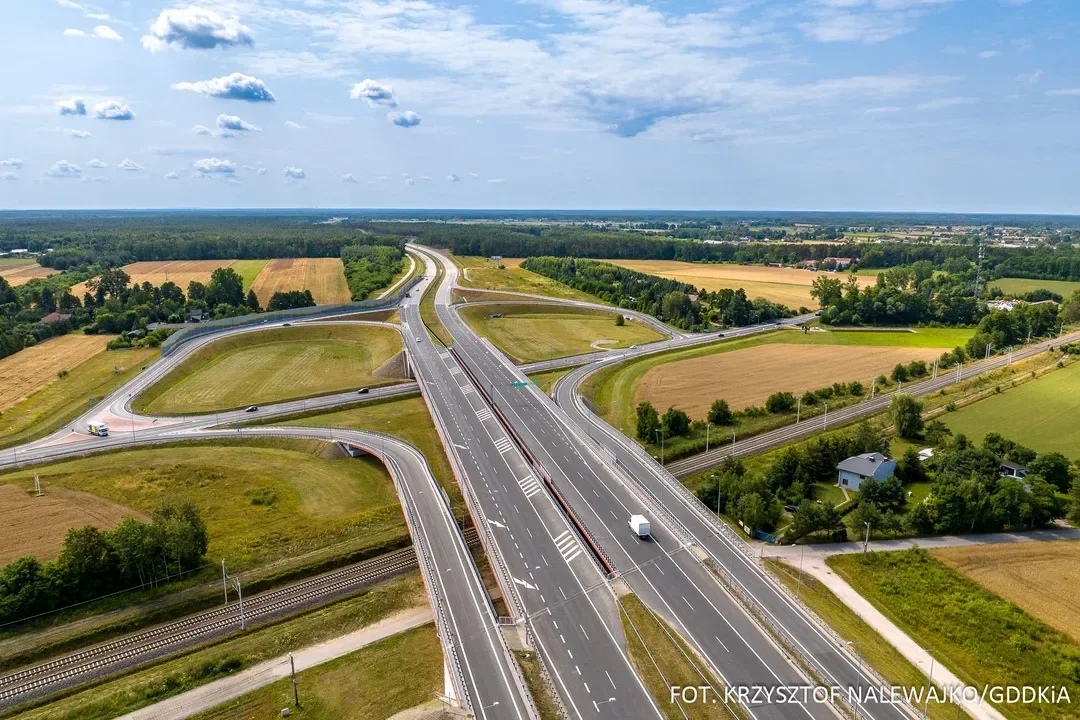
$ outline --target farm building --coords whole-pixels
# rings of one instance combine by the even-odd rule
[[[855,490],[859,489],[863,481],[869,478],[878,481],[884,481],[893,475],[896,469],[897,461],[886,458],[881,454],[876,452],[850,457],[840,462],[837,467],[838,473],[838,479],[837,486]]]
[[[1027,476],[1027,468],[1023,465],[1006,460],[1002,460],[1000,464],[999,473],[1000,477],[1007,477],[1021,479]]]

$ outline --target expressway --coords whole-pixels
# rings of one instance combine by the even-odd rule
[[[659,710],[639,680],[623,650],[624,641],[615,596],[582,537],[570,523],[484,397],[450,350],[436,346],[425,328],[419,312],[419,295],[405,301],[402,311],[410,359],[448,453],[512,615],[527,616],[528,635],[552,678],[565,709],[575,718],[660,718]],[[445,282],[437,289],[437,308],[449,299],[450,284]],[[434,257],[425,253],[429,276],[435,275]]]
[[[612,468],[602,447],[580,432],[561,411],[500,353],[470,330],[448,301],[457,269],[447,258],[433,254],[445,267],[447,281],[437,292],[436,307],[441,321],[455,339],[454,351],[462,358],[555,488],[565,496],[624,581],[645,603],[681,632],[726,687],[805,685],[813,682],[783,649],[720,583],[703,563],[685,530],[664,513],[662,503],[643,492],[635,479]],[[836,717],[830,706],[808,702],[793,707],[775,702],[743,706],[741,712],[754,719],[801,717],[823,719]],[[628,516],[639,511],[653,520],[651,541],[640,541],[627,527]],[[877,718],[903,718],[903,714],[879,714]],[[670,342],[687,343],[691,339],[681,338]]]
[[[204,345],[225,336],[283,326],[283,322],[273,322],[229,329],[194,338],[154,363],[79,419],[78,423],[41,440],[0,453],[0,469],[106,450],[182,440],[269,436],[330,440],[351,445],[379,457],[388,469],[400,499],[432,605],[448,671],[448,691],[462,708],[485,720],[535,718],[537,713],[498,623],[494,609],[451,510],[448,499],[431,474],[425,458],[417,449],[391,436],[365,431],[318,428],[267,427],[223,429],[221,424],[253,419],[248,413],[234,412],[186,417],[148,418],[130,411],[130,399],[174,369],[177,364]],[[314,400],[282,403],[262,408],[256,417],[266,419],[288,415],[301,410],[356,402],[359,398],[353,393]],[[79,431],[87,418],[109,418],[114,432],[103,439]],[[416,390],[414,383],[398,388],[374,389],[363,398],[367,400]],[[70,680],[71,670],[56,682]]]

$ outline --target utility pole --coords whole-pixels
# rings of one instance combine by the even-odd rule
[[[938,361],[939,360],[935,359],[933,368],[933,372],[932,379],[936,379],[937,375],[938,367]]]
[[[800,420],[801,416],[801,397],[799,397],[797,403],[797,415],[796,424],[798,424]]]
[[[707,425],[706,449],[705,451],[708,452],[709,448],[709,438],[711,426],[711,422],[708,422]]]
[[[824,403],[824,412],[823,429],[827,429],[827,416],[828,408],[827,403]]]
[[[661,449],[661,465],[664,466],[664,433],[662,429],[657,429],[656,432],[660,439]]]
[[[228,591],[227,576],[224,557],[221,562],[222,570],[223,584],[225,600],[226,605],[228,602]]]
[[[294,692],[294,703],[296,707],[300,707],[297,684],[294,658],[292,653],[290,651],[289,656],[293,688]]]
[[[867,553],[869,538],[871,527],[871,522],[865,522],[866,530],[864,541],[863,550],[863,556],[865,557]]]

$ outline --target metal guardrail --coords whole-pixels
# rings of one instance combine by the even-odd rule
[[[307,320],[361,312],[369,312],[397,307],[406,293],[420,281],[419,276],[415,276],[393,294],[385,298],[374,300],[367,300],[347,303],[251,314],[232,318],[223,318],[185,327],[172,335],[161,344],[162,357],[168,356],[178,347],[192,339],[223,330],[271,322],[294,320]]]

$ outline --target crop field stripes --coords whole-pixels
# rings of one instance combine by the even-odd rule
[[[561,554],[564,560],[568,563],[582,553],[583,551],[573,534],[566,530],[555,538],[555,543]]]
[[[519,481],[519,485],[527,498],[530,498],[534,495],[542,490],[542,485],[533,475],[529,475]]]
[[[0,709],[61,689],[72,687],[83,681],[143,662],[165,656],[183,647],[233,632],[240,627],[239,603],[232,603],[24,669],[0,678]],[[417,567],[415,550],[408,547],[298,583],[243,599],[243,613],[245,625],[306,607],[320,601],[334,598],[355,589],[402,573]],[[471,527],[464,535],[468,544],[474,547],[479,540]]]

